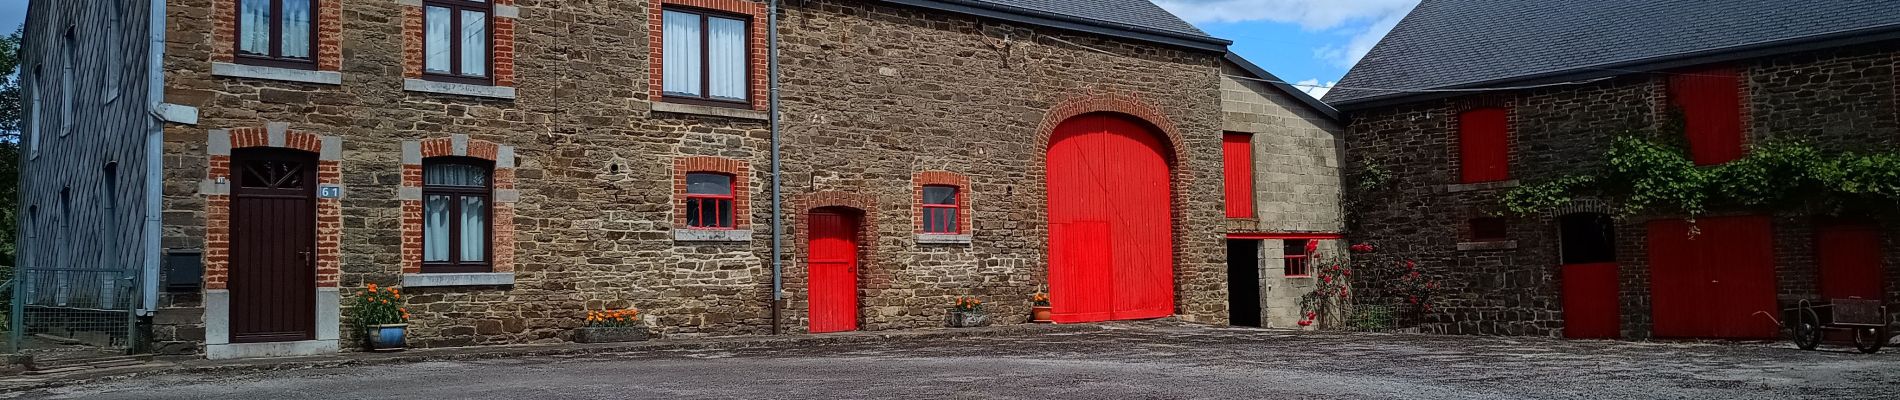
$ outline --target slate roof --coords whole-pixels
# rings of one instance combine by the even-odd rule
[[[883,0],[888,2],[1052,27],[1223,52],[1230,41],[1213,37],[1148,0]]]
[[[1581,78],[1588,74],[1605,76],[1670,68],[1821,47],[1889,39],[1900,30],[1900,0],[1424,0],[1336,84],[1343,87],[1424,89],[1429,88],[1487,87]],[[1324,99],[1342,109],[1431,95],[1335,88]]]

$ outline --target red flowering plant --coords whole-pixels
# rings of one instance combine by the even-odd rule
[[[1424,312],[1432,312],[1431,302],[1439,285],[1437,281],[1423,275],[1419,269],[1415,260],[1408,260],[1399,261],[1398,265],[1402,268],[1398,279],[1393,285],[1394,294],[1404,298],[1405,304],[1419,307],[1418,310]]]
[[[1345,257],[1322,255],[1312,261],[1319,266],[1314,272],[1315,284],[1314,290],[1302,296],[1300,300],[1301,319],[1296,323],[1303,327],[1318,324],[1322,314],[1330,315],[1334,309],[1343,307],[1349,302],[1352,295],[1351,283],[1353,272],[1350,260]]]

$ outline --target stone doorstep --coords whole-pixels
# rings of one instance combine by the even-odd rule
[[[314,356],[220,360],[209,360],[191,356],[169,356],[138,365],[76,371],[60,374],[0,377],[0,394],[130,379],[145,376],[178,373],[199,374],[255,372],[423,362],[582,355],[612,356],[678,350],[705,349],[795,344],[804,345],[831,345],[875,342],[889,340],[922,340],[990,336],[1083,332],[1106,329],[1096,324],[1061,325],[1057,324],[1018,324],[977,328],[935,328],[931,329],[811,334],[761,335],[705,338],[664,339],[641,342],[590,344],[573,343],[509,345],[419,349],[387,353],[360,351]]]

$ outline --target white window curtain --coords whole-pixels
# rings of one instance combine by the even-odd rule
[[[450,243],[450,196],[438,195],[427,196],[424,206],[424,261],[431,262],[444,262],[449,261]]]
[[[447,73],[451,68],[451,54],[453,37],[451,21],[452,12],[449,8],[431,6],[426,8],[425,17],[425,69],[429,71]]]
[[[309,58],[311,54],[311,23],[312,19],[311,0],[282,0],[283,16],[281,31],[282,37],[279,56],[287,58]],[[268,32],[268,24],[264,28]]]
[[[488,212],[486,199],[479,197],[462,197],[461,216],[460,261],[469,262],[479,262],[486,261],[487,229]]]
[[[486,13],[482,12],[463,10],[461,14],[461,47],[460,74],[468,76],[482,77],[487,75],[486,70],[488,40]]]
[[[701,36],[700,16],[691,14],[665,10],[663,14],[664,25],[663,38],[663,90],[667,92],[698,96],[702,95]]]
[[[240,16],[242,31],[238,33],[240,51],[250,54],[268,55],[270,47],[271,13],[270,0],[243,0],[240,4]]]
[[[743,100],[747,99],[746,64],[746,22],[741,20],[712,17],[708,19],[708,53],[710,72],[710,96],[730,100]]]

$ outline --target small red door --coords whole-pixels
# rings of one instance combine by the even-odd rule
[[[1822,223],[1817,229],[1815,246],[1817,262],[1820,266],[1820,293],[1823,298],[1843,298],[1884,299],[1883,288],[1885,281],[1882,271],[1882,244],[1878,229],[1872,226],[1842,223]]]
[[[1773,319],[1777,314],[1772,227],[1771,218],[1760,216],[1705,218],[1695,225],[1701,231],[1691,238],[1689,223],[1680,220],[1651,222],[1649,230],[1649,249],[1652,286],[1652,313],[1655,337],[1762,339],[1777,337],[1778,328]]]
[[[1065,121],[1054,132],[1046,158],[1050,263],[1048,271],[1054,321],[1067,323],[1164,317],[1173,314],[1173,250],[1171,173],[1166,145],[1151,129],[1133,120],[1110,114],[1088,114]]]
[[[1569,338],[1609,339],[1618,337],[1620,329],[1618,282],[1618,264],[1612,263],[1601,263],[1564,265],[1562,273],[1563,286],[1564,334]]]
[[[808,248],[810,333],[852,331],[858,329],[857,317],[858,305],[857,287],[858,263],[858,218],[846,213],[820,210],[809,213],[809,238]]]

